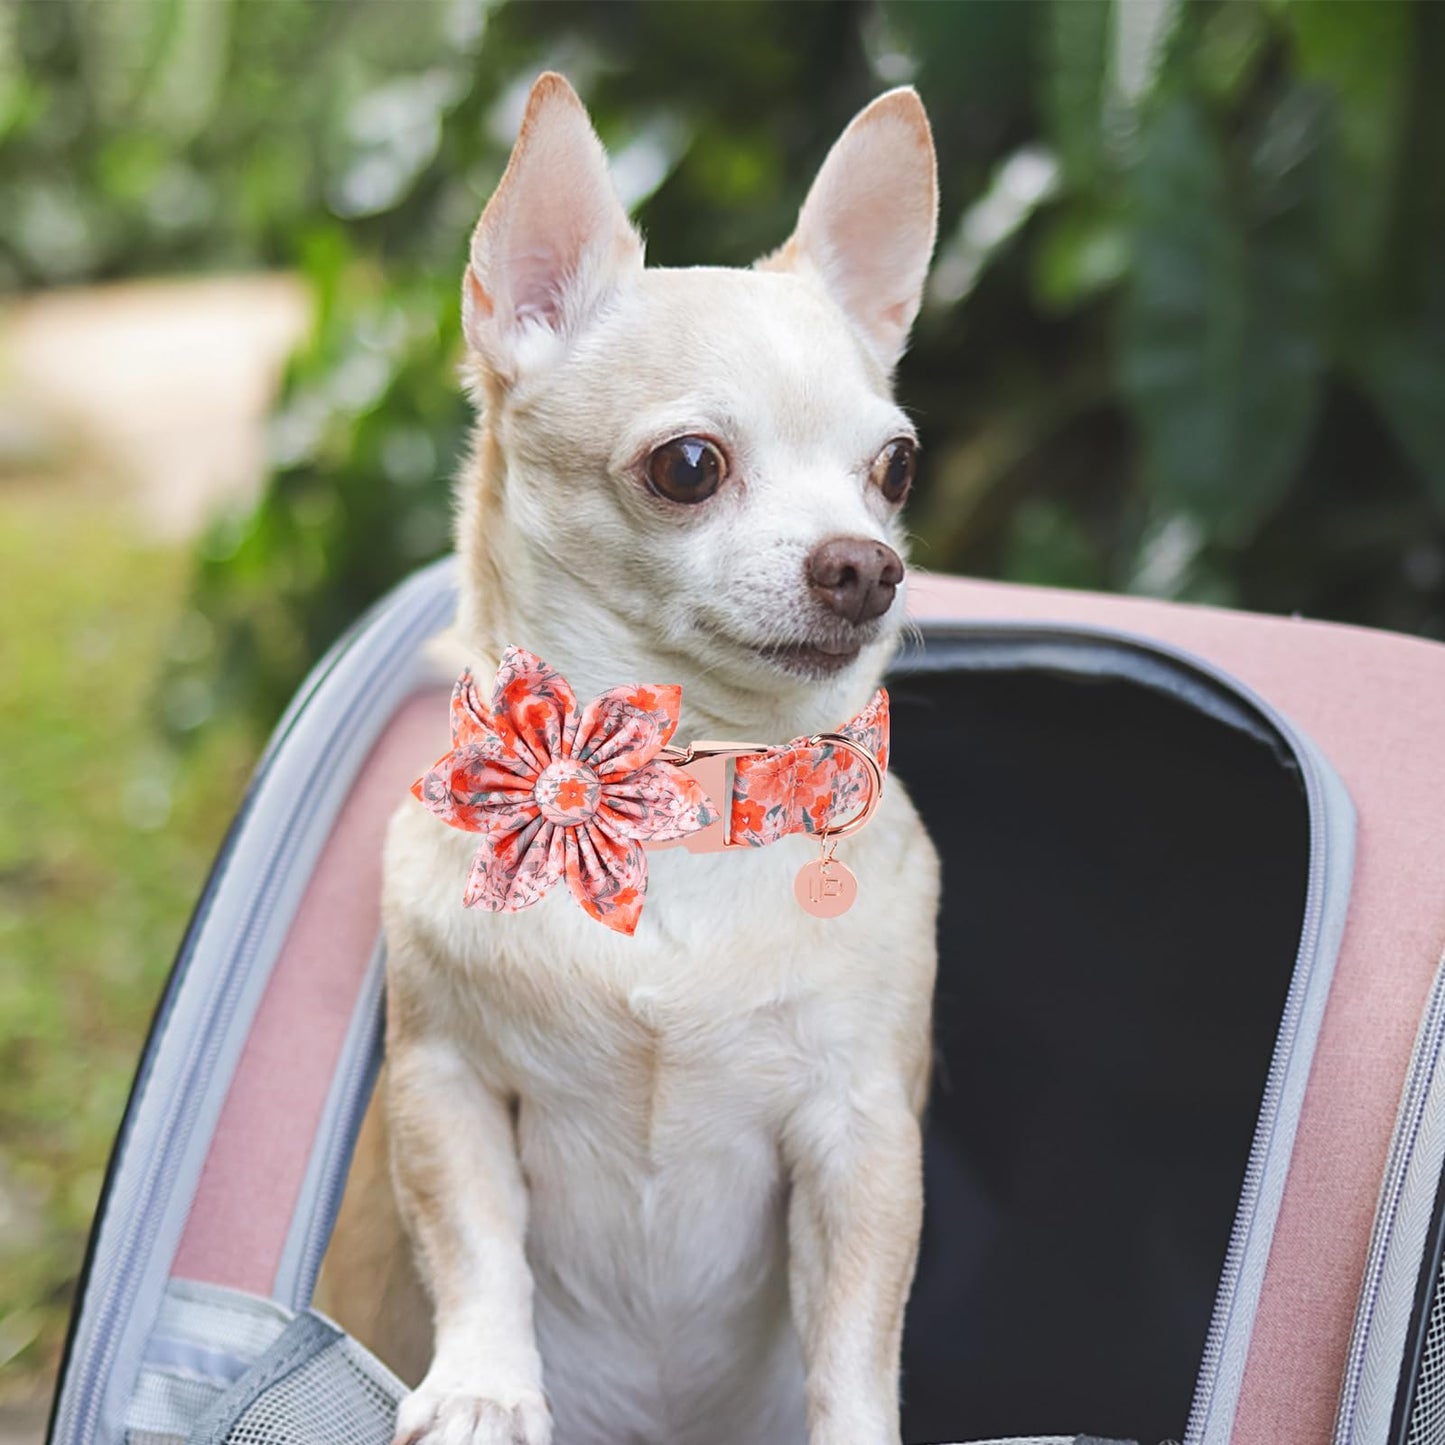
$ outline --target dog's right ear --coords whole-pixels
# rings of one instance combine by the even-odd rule
[[[615,192],[603,148],[576,93],[563,77],[549,71],[535,81],[506,171],[484,210],[473,235],[463,289],[463,325],[468,344],[487,370],[506,383],[553,357],[643,264],[643,247]]]

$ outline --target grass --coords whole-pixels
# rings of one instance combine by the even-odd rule
[[[186,749],[169,747],[153,715],[156,677],[169,651],[202,649],[207,641],[201,620],[185,614],[191,564],[186,547],[138,541],[128,509],[109,495],[7,481],[0,494],[0,931],[0,1404],[44,1394],[56,1367],[93,1208],[148,1022],[189,913],[252,765],[255,743],[243,727],[224,718],[204,720]]]

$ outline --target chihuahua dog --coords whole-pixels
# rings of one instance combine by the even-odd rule
[[[891,779],[873,823],[845,845],[860,897],[846,917],[815,919],[794,904],[792,878],[818,841],[790,836],[767,848],[652,854],[646,910],[631,938],[601,928],[560,891],[516,915],[462,908],[474,842],[409,800],[393,820],[384,861],[389,1013],[383,1107],[367,1123],[328,1267],[328,1307],[419,1384],[400,1406],[397,1441],[424,1445],[897,1445],[899,1350],[922,1213],[920,1121],[929,1075],[938,860],[902,785]],[[475,231],[463,291],[468,374],[481,410],[474,450],[460,483],[461,596],[456,636],[482,682],[511,642],[545,657],[584,699],[624,682],[682,684],[681,738],[787,739],[837,727],[870,697],[893,651],[903,614],[902,503],[913,475],[914,430],[891,396],[890,377],[916,315],[936,230],[935,162],[927,118],[913,90],[888,92],[857,115],[825,159],[788,242],[751,269],[644,269],[642,243],[614,194],[605,154],[573,89],[551,73],[535,82],[511,160]]]

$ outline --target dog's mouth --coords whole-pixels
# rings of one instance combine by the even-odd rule
[[[740,651],[764,663],[771,669],[805,681],[820,682],[834,678],[858,661],[861,653],[883,635],[885,629],[876,622],[859,626],[832,628],[825,626],[779,639],[759,640],[721,626],[706,617],[697,617],[696,622],[700,630],[731,650]]]
[[[820,682],[836,676],[857,662],[859,653],[879,636],[878,627],[858,627],[841,636],[796,637],[788,642],[746,643],[750,651],[774,668],[810,682]]]
[[[755,651],[769,663],[790,674],[811,680],[825,679],[840,673],[857,660],[864,644],[864,638],[854,637],[850,639],[805,640],[755,647]]]

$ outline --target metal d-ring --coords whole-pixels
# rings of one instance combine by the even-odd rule
[[[828,744],[848,752],[864,765],[868,778],[869,792],[860,811],[854,817],[839,825],[825,825],[815,835],[824,842],[850,836],[867,824],[881,801],[883,782],[883,771],[875,756],[860,744],[839,733],[819,733],[808,738],[810,745]]]

